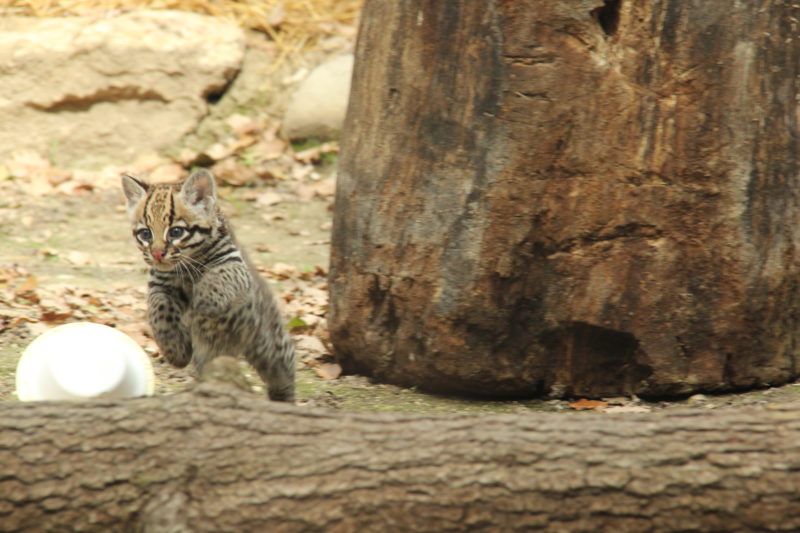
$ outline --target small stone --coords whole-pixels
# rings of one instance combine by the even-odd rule
[[[353,62],[353,54],[349,54],[335,57],[321,64],[299,85],[292,97],[284,118],[283,133],[291,139],[311,138],[322,139],[336,139],[340,134],[348,103]]]
[[[702,394],[694,394],[687,399],[687,403],[690,405],[704,404],[708,402],[708,397]]]

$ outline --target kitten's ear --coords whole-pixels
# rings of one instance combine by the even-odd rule
[[[216,187],[214,178],[211,172],[205,169],[198,169],[191,173],[181,187],[181,194],[185,202],[190,206],[203,212],[207,215],[211,215],[214,211],[216,203]]]
[[[122,175],[121,178],[122,186],[127,202],[127,209],[129,214],[146,194],[148,189],[148,185],[128,175]]]

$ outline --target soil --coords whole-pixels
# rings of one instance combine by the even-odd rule
[[[43,331],[65,321],[88,320],[109,324],[130,334],[151,356],[157,380],[156,394],[171,394],[191,386],[195,380],[190,369],[175,369],[162,360],[147,329],[144,304],[145,266],[131,236],[121,192],[116,185],[32,195],[29,189],[0,172],[0,401],[16,401],[14,378],[17,361],[28,343]],[[562,411],[566,413],[641,412],[657,413],[676,408],[711,409],[751,405],[800,403],[800,384],[735,394],[701,395],[667,401],[646,401],[636,398],[607,398],[594,403],[578,399],[499,401],[431,395],[417,390],[373,383],[361,376],[338,376],[338,370],[327,340],[325,320],[329,238],[333,200],[331,194],[308,194],[307,190],[335,173],[335,156],[318,159],[315,173],[264,180],[245,180],[244,186],[221,186],[222,205],[236,230],[237,236],[286,308],[286,321],[302,320],[294,330],[299,358],[297,383],[299,404],[352,410],[436,412],[507,412]],[[235,90],[222,102],[221,113],[209,119],[194,142],[197,148],[229,134],[224,118],[233,112],[246,113],[249,104],[264,108],[263,96],[243,96]],[[271,56],[255,47],[248,57],[262,75]],[[260,382],[243,362],[242,369],[256,393],[263,394]],[[273,107],[267,114],[278,115],[274,107],[287,98],[269,92]],[[236,87],[255,83],[245,74],[239,77]],[[290,65],[273,75],[278,79],[294,67]],[[279,194],[279,200],[264,202],[264,196]],[[235,158],[238,166],[249,164],[244,157]]]
[[[145,282],[145,268],[131,237],[121,194],[117,189],[106,189],[73,196],[49,195],[37,197],[6,194],[0,205],[0,269],[22,269],[36,279],[38,291],[55,294],[66,289],[115,302],[142,301],[134,312],[134,321],[144,327],[143,289]],[[277,185],[254,188],[223,188],[224,207],[242,242],[256,263],[268,272],[276,265],[292,265],[300,272],[327,271],[328,243],[332,201],[328,198],[297,199]],[[393,410],[427,412],[497,412],[572,411],[582,407],[573,400],[489,401],[431,395],[415,390],[371,383],[367,378],[356,376],[325,379],[315,370],[319,358],[330,359],[329,355],[304,351],[301,346],[298,350],[301,361],[298,377],[299,404],[362,410]],[[800,385],[794,384],[778,388],[737,394],[696,396],[671,402],[649,402],[628,398],[606,399],[607,405],[586,405],[585,410],[596,412],[603,410],[657,411],[677,407],[706,409],[748,404],[800,403]],[[51,326],[24,321],[0,331],[0,400],[14,401],[14,372],[18,358],[36,333]],[[185,389],[195,381],[190,370],[173,369],[153,352],[158,394],[168,394]],[[250,199],[266,190],[282,192],[286,200],[265,208]],[[74,264],[67,259],[74,250],[86,255],[85,264]],[[283,295],[286,282],[268,278],[277,294]],[[248,367],[242,367],[254,386],[260,385]],[[266,223],[265,214],[272,220]]]

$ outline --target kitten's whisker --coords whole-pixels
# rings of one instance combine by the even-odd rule
[[[187,256],[179,256],[178,262],[181,266],[187,273],[190,279],[197,278],[201,277],[203,273],[201,267],[205,266],[200,263]]]
[[[186,265],[192,268],[198,275],[202,275],[204,271],[207,271],[207,266],[203,263],[189,256],[183,256],[187,260]]]

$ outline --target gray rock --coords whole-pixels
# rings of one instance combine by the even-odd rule
[[[55,159],[56,164],[64,166],[85,166],[127,162],[136,155],[172,146],[195,127],[208,110],[207,97],[223,89],[239,69],[245,50],[244,34],[238,27],[211,17],[176,11],[137,11],[112,17],[79,17],[43,19],[7,17],[0,20],[0,160],[19,149],[31,149]]]
[[[293,94],[284,117],[283,133],[291,139],[309,138],[328,139],[338,138],[343,124],[348,102],[353,64],[353,54],[348,54],[335,57],[321,64],[301,83]]]

